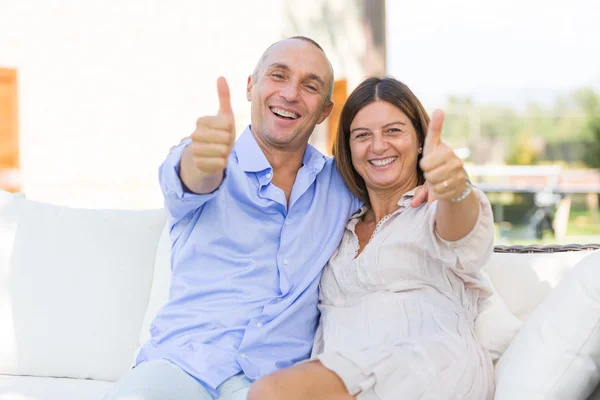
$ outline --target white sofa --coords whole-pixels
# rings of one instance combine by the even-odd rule
[[[152,317],[168,297],[169,265],[169,243],[163,210],[130,211],[73,209],[28,201],[23,196],[0,192],[0,400],[99,400],[130,367],[139,344],[148,338],[148,328]],[[485,310],[477,328],[487,334],[504,331],[486,341],[492,347],[497,346],[502,353],[502,341],[510,341],[519,328],[560,281],[565,273],[590,251],[546,254],[494,254],[486,269],[500,297],[494,296],[499,300]],[[590,378],[574,384],[591,386]]]

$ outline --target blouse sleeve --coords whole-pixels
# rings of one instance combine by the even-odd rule
[[[478,272],[485,264],[491,255],[493,250],[494,232],[494,225],[492,208],[487,196],[479,189],[473,187],[473,191],[476,195],[479,201],[479,217],[473,229],[464,237],[456,241],[449,241],[440,237],[437,231],[435,218],[437,202],[427,210],[427,231],[426,238],[429,242],[427,247],[430,251],[430,256],[459,273],[474,274]]]

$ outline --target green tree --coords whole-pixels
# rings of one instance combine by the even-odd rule
[[[588,124],[588,128],[592,134],[592,140],[589,147],[586,159],[586,163],[593,168],[600,168],[600,115],[596,115],[595,117],[590,118]]]
[[[528,130],[523,130],[518,133],[508,156],[507,164],[516,165],[532,165],[537,163],[539,157],[539,153],[531,134]]]
[[[587,148],[587,153],[585,158],[586,164],[593,168],[600,168],[600,95],[590,88],[585,88],[577,91],[574,96],[586,115],[586,121],[585,130],[590,142]]]
[[[591,88],[583,88],[557,96],[552,105],[545,105],[532,103],[520,110],[495,104],[476,104],[471,98],[450,96],[447,105],[447,118],[444,125],[445,136],[453,147],[468,147],[474,150],[479,139],[490,139],[499,140],[508,151],[506,162],[519,165],[561,161],[578,164],[583,162],[592,167],[600,168],[600,95]]]

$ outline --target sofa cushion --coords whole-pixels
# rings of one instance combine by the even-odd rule
[[[545,299],[561,280],[566,272],[585,256],[591,253],[591,251],[579,251],[577,252],[540,253],[525,254],[515,253],[494,253],[484,268],[490,277],[498,293],[502,297],[512,314],[522,321],[526,321],[536,308]]]
[[[150,327],[157,313],[168,300],[169,296],[171,273],[171,241],[170,239],[168,225],[165,225],[161,234],[156,254],[152,284],[148,305],[145,314],[139,338],[140,347],[150,339]]]
[[[523,324],[523,322],[513,315],[506,305],[503,299],[498,293],[493,283],[485,271],[483,271],[483,276],[488,280],[494,294],[480,306],[479,313],[475,321],[475,332],[481,344],[489,351],[493,361],[496,362],[502,355],[509,346]]]
[[[157,243],[165,218],[163,210],[134,211],[114,210],[91,210],[62,207],[30,201],[18,196],[0,192],[0,374],[80,378],[87,378],[110,381],[116,380],[131,366],[131,358],[137,346],[140,329],[149,296]]]
[[[529,318],[498,363],[496,369],[496,400],[530,400],[534,399],[557,400],[584,400],[592,393],[600,381],[600,251],[588,255],[569,271],[565,274],[564,278]]]
[[[10,376],[0,375],[0,400],[72,400],[76,399],[83,400],[101,400],[114,384],[111,382],[75,379],[14,376]]]

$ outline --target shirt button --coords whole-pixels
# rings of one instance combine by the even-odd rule
[[[258,326],[259,328],[262,327],[262,323],[258,322],[255,324],[257,328]]]
[[[267,179],[270,179],[272,175],[270,174],[272,173],[267,173],[266,176]]]
[[[284,265],[288,265],[288,263],[287,259],[284,259],[283,262]]]
[[[279,303],[280,302],[283,300],[279,297],[274,300]]]
[[[289,221],[286,220],[285,223],[286,226],[289,226],[290,225]]]
[[[246,359],[247,357],[245,353],[242,353],[240,354],[241,358]]]

